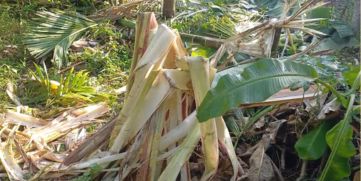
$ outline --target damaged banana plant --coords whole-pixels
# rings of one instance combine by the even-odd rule
[[[216,174],[220,161],[220,150],[224,150],[231,163],[233,170],[230,180],[236,180],[243,172],[234,150],[229,132],[221,115],[227,110],[242,103],[247,103],[264,100],[281,89],[288,87],[292,83],[300,81],[311,81],[317,78],[317,73],[310,67],[286,61],[270,60],[260,61],[245,68],[240,77],[219,79],[217,86],[211,90],[211,86],[217,70],[210,61],[201,57],[189,57],[182,43],[178,33],[163,25],[158,25],[153,14],[149,13],[139,17],[137,27],[135,53],[128,86],[128,92],[123,109],[114,120],[115,124],[110,136],[109,149],[112,153],[125,152],[126,156],[122,160],[102,165],[105,168],[119,168],[119,172],[109,172],[102,177],[107,181],[115,178],[122,180],[134,179],[141,180],[175,180],[179,177],[183,180],[190,180],[189,160],[200,140],[204,166],[204,170],[201,180],[208,180]],[[253,89],[263,90],[260,96],[246,96]],[[224,101],[218,101],[222,97],[217,98],[217,94],[224,95]],[[265,85],[270,85],[271,89],[267,92]],[[210,108],[208,115],[206,108]],[[199,108],[201,114],[197,113]],[[242,96],[236,99],[237,95]]]
[[[226,61],[219,67],[223,69],[224,64],[229,62],[234,61],[234,55],[238,53],[243,53],[258,58],[270,58],[274,50],[278,48],[279,40],[278,38],[282,32],[289,37],[291,31],[301,31],[307,34],[313,35],[315,39],[314,43],[310,44],[306,51],[298,53],[288,58],[294,58],[308,52],[310,48],[313,49],[317,42],[316,40],[321,36],[327,35],[317,30],[310,28],[325,19],[319,18],[308,19],[304,17],[305,13],[309,12],[326,4],[325,2],[318,2],[318,0],[311,0],[305,1],[298,9],[292,8],[299,2],[296,0],[292,0],[288,1],[284,1],[282,12],[280,17],[271,19],[264,22],[250,22],[248,21],[239,23],[236,35],[235,35],[223,41],[226,42],[219,48],[215,57],[212,63],[220,63],[221,58],[226,55]]]
[[[221,147],[225,150],[231,160],[234,172],[232,179],[236,179],[242,169],[236,157],[229,133],[222,118],[213,118],[203,124],[197,121],[195,108],[199,106],[210,87],[216,71],[207,60],[200,57],[188,57],[178,33],[163,25],[158,25],[153,13],[144,13],[138,17],[136,32],[135,48],[130,76],[127,91],[127,96],[122,110],[114,120],[96,134],[101,135],[109,135],[109,152],[114,153],[126,154],[124,158],[119,160],[102,164],[102,168],[120,168],[118,172],[108,172],[103,176],[104,180],[117,178],[124,180],[131,178],[150,180],[175,180],[179,174],[181,178],[187,180],[191,178],[189,167],[189,158],[201,139],[205,166],[203,180],[207,180],[216,173],[219,162],[219,151]],[[65,160],[65,165],[72,165],[79,160],[92,154],[97,148],[91,146],[95,140],[98,146],[107,140],[106,136],[96,140],[91,138],[71,153]]]
[[[84,124],[89,124],[109,110],[105,105],[97,105],[88,108],[93,111],[70,110],[49,121],[22,115],[18,113],[8,111],[0,135],[10,141],[1,143],[0,159],[9,177],[15,180],[25,180],[27,171],[34,169],[32,179],[48,179],[61,176],[74,176],[97,164],[102,170],[97,176],[103,180],[159,180],[163,181],[174,180],[191,180],[193,176],[191,172],[192,158],[199,153],[204,167],[201,180],[208,180],[216,176],[221,163],[229,162],[232,167],[232,172],[226,176],[236,181],[244,173],[233,146],[230,134],[222,117],[226,111],[242,104],[263,101],[278,91],[300,81],[312,81],[318,78],[316,71],[311,67],[289,61],[267,59],[263,57],[270,57],[274,38],[275,28],[301,28],[307,21],[297,19],[306,9],[301,7],[299,11],[289,17],[264,23],[243,31],[227,41],[218,51],[214,59],[210,60],[200,57],[189,57],[178,33],[165,25],[158,25],[154,13],[145,13],[140,15],[137,20],[135,45],[125,101],[120,114],[92,135],[81,141],[80,145],[59,154],[49,145],[63,138],[70,140],[71,134]],[[219,79],[216,65],[226,52],[230,55],[241,50],[250,55],[264,59],[237,67],[232,74],[228,71]],[[25,131],[18,133],[18,127],[25,127]],[[308,20],[312,23],[319,20]],[[14,147],[17,151],[13,152]]]
[[[192,103],[195,98],[196,106],[200,104],[209,87],[216,70],[210,66],[208,61],[201,58],[188,58],[178,33],[163,25],[157,26],[154,15],[149,13],[138,20],[136,44],[143,47],[135,47],[135,55],[133,61],[131,81],[128,88],[129,92],[122,110],[116,121],[110,140],[110,151],[117,152],[127,149],[128,158],[119,162],[121,169],[117,176],[122,180],[129,177],[144,178],[144,180],[175,180],[180,172],[183,179],[190,179],[188,160],[201,137],[204,155],[205,169],[203,177],[204,181],[215,173],[218,165],[219,153],[217,131],[215,119],[205,123],[197,123]],[[237,174],[239,167],[238,161],[234,166]],[[229,151],[235,157],[234,149],[230,146]],[[134,169],[138,171],[134,175],[130,175]],[[140,28],[148,25],[148,29]],[[110,173],[106,177],[113,178]],[[167,165],[164,169],[162,165]],[[193,129],[190,133],[189,128]]]
[[[110,137],[108,148],[111,154],[125,154],[124,158],[101,164],[103,168],[116,169],[116,172],[108,172],[101,177],[105,180],[113,180],[114,178],[122,180],[134,179],[141,180],[190,180],[192,176],[190,170],[190,158],[201,140],[201,150],[204,166],[203,174],[201,180],[208,180],[216,174],[221,159],[220,154],[226,154],[233,168],[231,180],[235,180],[244,173],[235,153],[231,138],[222,116],[226,111],[243,103],[250,103],[264,100],[280,90],[288,87],[293,83],[301,81],[312,81],[318,78],[316,71],[310,67],[292,62],[267,59],[250,63],[235,71],[234,75],[230,75],[214,80],[216,72],[216,64],[225,52],[232,53],[241,50],[250,55],[258,57],[270,57],[274,36],[275,28],[291,28],[303,30],[316,34],[323,34],[303,28],[305,24],[319,21],[319,19],[309,20],[301,20],[297,18],[313,3],[308,2],[292,15],[281,20],[275,20],[260,24],[244,31],[229,39],[225,45],[220,48],[212,61],[199,57],[188,57],[178,33],[163,25],[158,25],[153,13],[144,13],[137,18],[135,47],[129,81],[127,87],[127,96],[122,110],[115,119],[97,133],[99,139],[92,137],[69,155],[66,164],[73,164],[79,160],[90,155]],[[253,94],[253,90],[260,90],[260,94]],[[253,37],[254,41],[250,41]]]
[[[231,75],[216,78],[217,63],[226,51],[231,55],[239,50],[256,57],[270,57],[276,29],[281,28],[299,29],[309,33],[322,34],[303,27],[307,23],[312,23],[320,20],[303,20],[297,19],[314,1],[308,1],[294,14],[281,20],[272,20],[241,32],[228,40],[226,44],[220,48],[214,59],[210,60],[200,57],[189,57],[178,33],[164,25],[159,26],[153,13],[144,13],[137,18],[135,47],[124,106],[118,116],[85,140],[77,147],[58,154],[59,150],[48,145],[65,140],[71,140],[71,133],[78,132],[83,125],[93,123],[95,119],[109,111],[108,107],[104,104],[93,105],[82,109],[70,110],[51,120],[44,120],[9,111],[5,116],[0,134],[5,141],[0,144],[0,159],[8,177],[14,180],[26,180],[27,170],[34,174],[30,180],[58,178],[65,175],[69,176],[77,175],[97,164],[106,172],[98,176],[104,180],[177,180],[192,180],[191,166],[193,153],[200,153],[204,167],[201,180],[208,180],[215,176],[222,162],[230,162],[232,173],[226,176],[235,181],[244,173],[233,146],[230,134],[222,117],[226,111],[241,104],[265,100],[278,91],[300,81],[313,81],[319,76],[312,67],[288,61],[265,59],[253,62],[240,67]],[[20,126],[24,131],[18,132]]]

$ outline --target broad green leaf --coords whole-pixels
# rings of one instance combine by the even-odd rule
[[[34,57],[39,59],[44,57],[48,55],[53,51],[53,61],[57,66],[60,69],[63,64],[67,61],[68,50],[72,43],[83,35],[90,28],[95,26],[98,24],[93,21],[80,14],[66,14],[62,12],[54,13],[46,11],[41,11],[36,13],[37,17],[32,19],[31,24],[30,22],[29,32],[25,34],[25,38],[24,43]]]
[[[337,180],[341,180],[341,179],[349,176],[351,172],[349,163],[349,159],[356,153],[355,147],[352,142],[352,137],[353,131],[350,122],[352,118],[353,109],[353,105],[355,101],[355,94],[351,94],[351,96],[345,117],[345,118],[333,127],[326,135],[326,141],[331,149],[331,153],[319,179],[321,181]]]
[[[322,123],[319,127],[311,131],[298,140],[295,145],[295,148],[300,158],[304,160],[316,160],[320,158],[325,152],[327,150],[327,146],[325,137],[327,132],[332,126],[331,122],[327,122]]]
[[[330,174],[329,172],[328,178],[326,177],[327,180],[340,180],[343,178],[347,178],[351,173],[351,167],[349,161],[349,159],[336,156],[334,157],[334,161],[331,165]]]
[[[238,106],[241,104],[258,102],[263,101],[284,88],[285,88],[298,81],[314,81],[318,76],[317,72],[310,66],[289,61],[282,62],[277,60],[263,59],[265,60],[259,60],[245,68],[243,72],[239,76],[233,75],[226,75],[220,78],[216,87],[209,90],[206,96],[197,111],[197,117],[200,122],[205,121],[211,118],[220,116],[230,109]]]
[[[323,180],[319,179],[322,181],[339,181],[346,177],[347,177],[351,174],[351,170],[348,158],[341,157],[336,155],[337,156],[334,156],[329,168],[326,173],[325,177]]]
[[[212,88],[213,88],[217,85],[219,80],[220,80],[220,78],[226,75],[239,76],[240,78],[240,72],[241,72],[247,67],[251,65],[253,63],[249,63],[245,64],[241,64],[224,70],[217,72],[212,82],[211,87]]]
[[[326,140],[331,149],[332,150],[336,152],[336,155],[343,157],[349,157],[353,156],[356,152],[355,148],[352,142],[352,135],[353,131],[351,126],[348,122],[347,120],[342,120],[329,131],[326,136]]]

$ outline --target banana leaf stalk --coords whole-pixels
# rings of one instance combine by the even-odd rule
[[[44,120],[37,118],[24,114],[12,111],[9,110],[5,115],[5,122],[8,123],[17,124],[30,127],[38,127],[46,125],[48,122]]]
[[[44,126],[27,130],[26,133],[33,136],[31,137],[39,142],[43,142],[47,143],[52,141],[66,134],[68,131],[78,127],[85,124],[88,124],[94,121],[94,119],[99,117],[103,115],[109,111],[109,107],[104,103],[100,103],[98,104],[92,105],[65,113],[67,115],[63,118],[62,114],[60,117],[64,119],[59,120],[59,117],[54,119],[53,121]]]
[[[169,103],[169,99],[164,103],[160,109],[160,111],[157,111],[152,118],[154,121],[154,132],[153,136],[151,140],[151,147],[149,155],[149,162],[147,165],[149,172],[147,178],[152,181],[157,179],[159,176],[161,172],[162,161],[157,161],[157,158],[159,153],[159,149],[158,149],[160,142],[162,132],[164,125],[164,120],[166,116],[166,112],[164,112],[164,108],[167,104],[165,103]]]
[[[162,151],[169,147],[170,145],[174,144],[178,141],[185,137],[189,132],[189,130],[197,124],[196,113],[195,111],[192,113],[179,124],[178,126],[171,130],[167,133],[163,135],[161,140],[160,142],[159,149]]]
[[[124,124],[126,115],[122,116],[121,114],[128,113],[125,111],[130,111],[133,107],[135,103],[134,97],[130,103],[128,100],[129,95],[136,94],[136,91],[130,91],[134,82],[135,76],[135,69],[137,66],[139,61],[142,57],[146,51],[148,46],[152,39],[153,35],[158,29],[158,24],[155,18],[153,13],[144,13],[137,16],[136,32],[136,36],[133,57],[130,70],[128,81],[126,88],[126,102],[122,110],[126,110],[118,116],[115,120],[115,125],[113,129],[110,137],[110,141],[109,145],[113,145],[112,144],[119,132],[122,124]]]
[[[202,180],[206,180],[212,176],[216,171],[218,166],[219,158],[218,140],[215,119],[211,119],[206,122],[199,123],[201,135],[203,153],[204,153],[205,170],[202,177]],[[211,78],[213,78],[215,72],[211,70],[208,60],[201,57],[189,57],[187,60],[189,64],[189,68],[193,87],[196,104],[197,108],[200,105],[204,98],[210,88]]]
[[[174,102],[175,92],[173,88],[170,94],[157,110],[152,116],[148,122],[149,126],[147,127],[148,131],[146,138],[142,144],[141,142],[141,147],[139,156],[140,158],[140,162],[143,163],[140,169],[138,170],[136,178],[140,178],[140,180],[157,180],[161,172],[163,161],[159,161],[157,160],[159,152],[159,145],[161,138],[162,131],[166,125],[167,126],[171,119],[170,113],[174,107],[171,105],[175,103]]]
[[[171,31],[168,27],[161,25],[151,41],[147,49],[134,67],[134,81],[120,115],[115,120],[121,128],[110,147],[111,152],[118,152],[133,139],[133,143],[128,149],[127,158],[120,163],[120,173],[115,177],[126,180],[133,169],[137,168],[137,178],[150,179],[148,180],[156,179],[160,173],[163,164],[158,163],[157,159],[159,150],[158,146],[162,133],[160,125],[166,123],[170,116],[164,116],[170,113],[173,106],[169,106],[169,101],[165,101],[171,97],[174,88],[178,88],[187,90],[191,90],[187,85],[190,80],[187,73],[179,70],[167,69],[163,69],[163,67],[170,68],[175,68],[175,58],[182,55],[186,52],[181,42],[178,34]],[[110,179],[116,175],[108,174],[103,178]],[[170,121],[178,122],[178,119]],[[116,132],[116,126],[112,134]]]
[[[91,136],[84,141],[81,145],[74,150],[64,159],[63,164],[65,165],[69,165],[75,162],[77,162],[84,158],[84,157],[88,156],[95,151],[106,142],[107,139],[109,139],[111,131],[113,127],[115,122],[111,121],[105,125],[99,130]]]
[[[139,130],[143,127],[146,122],[163,101],[169,93],[169,90],[171,86],[161,70],[171,47],[176,46],[176,49],[183,48],[178,46],[176,42],[177,36],[174,32],[164,25],[160,25],[148,48],[141,59],[140,59],[136,68],[135,69],[136,72],[133,86],[128,96],[124,106],[120,114],[116,119],[116,125],[112,134],[118,134],[114,141],[115,144],[111,144],[111,151],[117,152],[134,137]],[[116,133],[117,127],[122,127],[120,132]],[[138,113],[142,111],[142,115]],[[180,50],[175,51],[180,53]],[[125,124],[121,126],[123,122]]]
[[[193,102],[194,100],[194,98],[187,95],[184,91],[178,90],[176,90],[176,98],[177,102],[176,106],[177,118],[177,125],[181,124],[188,114],[188,110],[190,106],[188,103],[191,101]],[[191,171],[190,164],[189,160],[187,161],[186,161],[182,168],[180,172],[180,181],[186,181],[191,180],[191,176],[190,171]],[[179,143],[181,142],[177,142],[177,145],[181,144]],[[186,77],[191,77],[189,76],[188,76]],[[175,128],[174,126],[173,129]]]
[[[88,168],[94,165],[95,164],[103,164],[118,160],[124,159],[126,155],[126,153],[120,153],[116,154],[108,155],[96,158],[92,158],[72,165],[67,168],[68,169],[83,169]]]
[[[133,84],[134,78],[134,70],[138,63],[138,62],[143,55],[147,49],[148,46],[158,27],[158,24],[155,17],[154,13],[141,13],[137,18],[137,22],[135,30],[136,30],[135,41],[133,56],[127,87],[127,92],[129,92]]]
[[[25,181],[25,173],[18,164],[16,160],[14,158],[14,153],[11,152],[11,147],[9,143],[3,143],[0,143],[0,159],[2,163],[2,165],[5,169],[10,179],[13,180]]]
[[[158,181],[163,181],[176,180],[177,177],[185,162],[188,160],[197,144],[198,144],[200,137],[200,129],[199,124],[195,124],[191,131],[188,135],[184,140],[181,145],[179,145],[174,154],[171,158],[166,167],[158,179]]]
[[[235,152],[235,149],[233,145],[231,136],[223,118],[222,117],[218,117],[217,119],[216,117],[217,134],[220,145],[224,146],[225,150],[226,148],[227,153],[232,165],[233,169],[233,175],[231,179],[232,181],[237,179],[238,173],[240,173],[242,176],[244,173],[244,171],[240,164],[238,160],[238,158]]]

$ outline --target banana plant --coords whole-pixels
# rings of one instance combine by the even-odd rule
[[[315,69],[309,66],[291,61],[284,61],[268,59],[263,59],[250,63],[245,69],[243,65],[240,72],[232,70],[231,74],[226,74],[220,78],[213,89],[209,90],[200,106],[197,110],[197,117],[200,122],[203,122],[211,118],[220,116],[229,110],[238,106],[241,104],[251,103],[263,101],[270,97],[274,94],[283,89],[288,87],[297,82],[313,81],[318,78],[318,74]]]
[[[331,152],[327,162],[319,179],[320,181],[333,180],[340,180],[351,175],[351,169],[348,161],[356,152],[355,148],[351,141],[352,139],[352,128],[350,124],[352,117],[357,111],[354,110],[355,94],[360,87],[360,83],[361,71],[357,75],[349,73],[349,79],[352,79],[351,89],[345,94],[340,93],[327,83],[319,79],[317,71],[310,66],[290,61],[284,61],[267,59],[263,59],[252,63],[233,68],[228,71],[220,72],[221,76],[220,78],[216,76],[213,88],[209,90],[201,104],[197,109],[197,118],[200,123],[222,115],[226,112],[242,104],[262,101],[266,99],[282,89],[288,87],[297,82],[308,82],[312,81],[320,84],[333,93],[336,97],[347,110],[343,120],[335,125],[329,122],[324,122],[317,128],[311,131],[303,137],[296,143],[295,147],[300,157],[305,160],[317,160],[330,148]]]

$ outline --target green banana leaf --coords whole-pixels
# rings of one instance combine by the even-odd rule
[[[197,111],[197,117],[200,122],[203,122],[211,118],[220,116],[230,109],[238,106],[241,104],[258,102],[263,101],[284,88],[285,88],[296,82],[303,81],[312,81],[319,77],[318,76],[317,72],[310,66],[289,61],[282,62],[278,60],[262,59],[245,68],[243,72],[238,76],[233,74],[224,76],[220,78],[216,86],[209,91]]]

